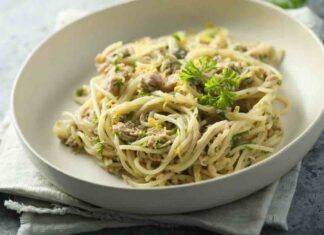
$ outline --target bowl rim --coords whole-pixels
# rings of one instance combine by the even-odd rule
[[[71,27],[76,24],[86,20],[90,17],[94,17],[96,15],[114,8],[122,7],[123,5],[136,3],[142,0],[129,0],[124,2],[114,3],[94,11],[76,20],[69,23],[63,27],[49,34],[32,50],[24,61],[19,70],[14,81],[11,94],[11,106],[12,110],[11,115],[15,129],[19,137],[32,154],[38,158],[44,164],[65,176],[80,182],[102,187],[125,191],[159,191],[172,190],[204,186],[217,182],[242,175],[248,172],[267,164],[277,158],[299,141],[307,134],[309,133],[318,125],[323,129],[324,125],[321,125],[321,119],[324,118],[324,105],[322,105],[320,113],[308,124],[304,130],[291,141],[276,152],[265,159],[248,167],[232,173],[221,176],[217,178],[213,178],[197,182],[188,183],[177,185],[150,187],[128,187],[109,185],[92,181],[85,179],[79,178],[66,171],[61,169],[50,162],[35,150],[32,145],[28,142],[20,128],[16,113],[17,113],[16,106],[16,95],[18,84],[25,69],[33,58],[34,55],[55,35]],[[299,25],[303,29],[305,33],[309,34],[320,48],[324,60],[324,45],[312,30],[286,13],[286,11],[266,1],[252,0],[245,0],[243,1],[259,5],[277,12],[283,15]]]

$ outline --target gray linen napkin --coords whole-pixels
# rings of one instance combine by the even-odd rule
[[[287,216],[296,185],[299,171],[300,164],[280,180],[265,188],[247,197],[232,203],[207,210],[177,215],[157,216],[146,216],[134,215],[116,212],[96,207],[76,199],[61,191],[40,174],[29,161],[9,119],[0,124],[0,158],[0,192],[18,195],[12,200],[5,201],[5,206],[21,214],[21,225],[17,234],[68,234],[82,232],[95,231],[105,228],[127,227],[144,225],[173,226],[183,225],[200,227],[212,231],[230,234],[259,234],[264,225],[273,226],[287,230]],[[320,22],[307,7],[291,13],[301,19],[310,27],[319,33]],[[85,14],[85,12],[74,10],[68,10],[58,16],[57,28]]]
[[[281,180],[250,196],[227,205],[201,211],[176,215],[150,216],[134,215],[116,212],[96,207],[76,199],[66,194],[47,181],[34,167],[28,159],[12,124],[9,124],[1,142],[0,151],[0,191],[21,196],[14,199],[5,201],[5,206],[22,214],[21,219],[21,224],[18,234],[55,234],[63,232],[70,233],[93,231],[105,228],[146,225],[155,225],[166,226],[179,225],[196,226],[216,232],[231,234],[259,234],[264,224],[281,228],[287,229],[286,219],[296,185],[299,167],[295,168]]]

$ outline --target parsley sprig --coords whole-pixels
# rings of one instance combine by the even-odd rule
[[[225,109],[229,106],[231,106],[234,102],[236,97],[234,93],[224,90],[218,95],[216,97],[209,94],[200,96],[198,100],[200,104],[212,106],[219,109]]]
[[[180,75],[181,79],[188,82],[193,81],[199,79],[204,80],[205,76],[205,72],[206,73],[216,68],[216,62],[210,58],[204,57],[195,62],[191,60],[188,61],[185,65]]]
[[[227,68],[223,68],[222,77],[218,78],[214,77],[210,78],[204,85],[204,90],[207,94],[200,97],[198,101],[202,104],[209,105],[220,109],[224,109],[229,106],[233,105],[235,100],[236,96],[233,92],[238,85],[238,74],[234,71]]]
[[[219,94],[223,91],[221,90],[231,90],[235,89],[238,85],[238,74],[234,71],[226,67],[226,68],[223,69],[222,73],[222,77],[220,78],[213,77],[208,80],[205,84],[205,88],[204,90],[209,93],[214,93]]]
[[[206,58],[201,58],[196,64],[192,61],[188,61],[185,65],[181,73],[181,77],[183,81],[190,82],[198,80],[203,82],[204,89],[201,96],[197,99],[200,104],[212,106],[218,109],[225,109],[230,106],[234,104],[236,96],[234,92],[233,92],[239,84],[237,72],[234,71],[228,68],[224,68],[220,77],[212,76],[214,77],[209,78],[204,74],[211,70],[216,68],[216,62],[210,59]]]

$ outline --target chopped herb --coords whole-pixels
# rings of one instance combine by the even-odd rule
[[[228,120],[227,119],[225,112],[221,111],[222,112],[218,112],[218,115],[224,119]]]
[[[155,148],[158,149],[162,148],[161,147],[161,143],[162,145],[161,140],[157,140],[155,144]]]
[[[117,64],[121,61],[122,57],[120,54],[114,54],[113,57],[112,62],[115,64]]]
[[[113,83],[114,86],[120,88],[123,84],[123,83],[122,79],[116,79]]]
[[[97,143],[96,145],[96,149],[97,153],[102,154],[104,149],[104,145],[101,143]]]
[[[116,64],[115,67],[115,72],[117,72],[121,71],[121,70],[120,66]]]
[[[123,55],[123,58],[129,57],[131,55],[129,51],[130,50],[126,50]]]
[[[175,127],[172,131],[172,134],[177,134],[178,130],[177,126],[176,129]]]
[[[140,139],[141,138],[145,137],[146,133],[145,129],[144,131],[143,129],[139,135]]]
[[[282,80],[278,80],[277,83],[277,85],[281,86],[282,84]]]
[[[80,89],[77,89],[75,93],[77,97],[79,97],[83,96],[83,92],[84,92],[83,88],[78,88]]]
[[[180,42],[181,40],[181,39],[178,34],[174,33],[171,35],[174,39],[175,39]]]
[[[195,62],[191,60],[190,60],[185,64],[183,69],[182,70],[180,75],[181,79],[188,82],[193,81],[197,79],[204,79],[205,77],[204,73],[216,68],[216,62],[210,58],[204,57]]]
[[[100,143],[100,139],[99,136],[97,136],[92,140],[93,144],[95,144]]]
[[[97,136],[92,139],[92,143],[95,144],[96,148],[96,152],[100,154],[102,154],[104,149],[104,145],[103,144],[100,140],[99,136]]]
[[[147,93],[151,90],[150,89],[147,83],[143,83],[142,86],[142,91],[146,93]]]
[[[242,138],[244,135],[249,133],[249,131],[245,131],[243,132],[238,133],[234,135],[233,134],[232,140],[232,144],[233,148],[243,143],[240,142],[242,142]]]
[[[94,125],[98,124],[98,118],[96,117],[90,121],[92,122],[91,123],[95,124]]]
[[[144,96],[148,94],[148,93],[143,90],[140,90],[138,94],[141,96]]]

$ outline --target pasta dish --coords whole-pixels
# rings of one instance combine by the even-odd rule
[[[139,187],[166,186],[200,181],[221,176],[238,171],[263,160],[271,154],[282,138],[283,132],[280,123],[280,116],[285,110],[276,110],[273,102],[277,100],[288,106],[287,100],[277,94],[283,78],[275,67],[281,62],[284,52],[267,43],[251,43],[241,42],[229,37],[225,29],[210,26],[202,31],[193,33],[181,31],[155,39],[147,37],[128,43],[117,42],[110,45],[97,55],[95,59],[98,75],[90,79],[90,83],[75,91],[74,100],[80,105],[75,112],[64,112],[61,120],[56,121],[53,130],[56,136],[65,144],[76,150],[85,151],[110,173],[122,177],[130,186]]]

